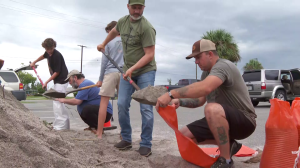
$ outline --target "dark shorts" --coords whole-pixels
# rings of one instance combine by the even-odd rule
[[[97,105],[86,105],[83,109],[80,115],[80,116],[84,122],[88,125],[90,126],[88,127],[96,128],[97,130],[98,124],[98,119],[99,107],[101,106]],[[112,118],[112,114],[111,114],[107,112],[106,115],[105,123],[109,121]]]
[[[255,128],[255,127],[249,119],[240,111],[232,107],[225,105],[221,105],[223,108],[225,112],[226,118],[229,124],[229,138],[232,139],[239,140],[244,139],[248,137],[254,132]],[[196,138],[197,142],[202,142],[206,140],[212,140],[215,138],[209,128],[206,118],[205,117],[201,119],[193,122],[187,125],[187,127],[191,132],[194,136]]]

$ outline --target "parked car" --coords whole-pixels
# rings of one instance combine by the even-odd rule
[[[23,84],[21,83],[19,78],[15,71],[9,70],[0,70],[0,74],[1,86],[4,86],[4,89],[11,92],[16,98],[16,99],[20,101],[25,100],[26,100],[26,94],[23,88]]]
[[[246,71],[242,75],[247,86],[251,100],[254,106],[256,106],[261,102],[267,102],[271,99],[276,98],[286,101],[292,102],[296,97],[300,97],[300,68],[288,70],[276,69],[266,69]]]
[[[168,90],[168,91],[179,88],[189,85],[195,82],[200,81],[201,80],[191,79],[182,79],[178,81],[179,82],[174,85],[162,85],[165,86]]]

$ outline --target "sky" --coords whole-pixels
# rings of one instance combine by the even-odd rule
[[[241,61],[236,64],[242,75],[244,65],[252,59],[257,58],[262,64],[264,68],[273,69],[290,69],[299,67],[300,54],[300,1],[294,0],[255,0],[249,1],[229,0],[225,1],[215,0],[150,0],[146,0],[146,6],[143,14],[156,30],[156,44],[155,59],[157,63],[157,69],[155,85],[167,85],[170,78],[173,85],[181,79],[195,79],[197,69],[197,80],[201,75],[201,70],[195,64],[194,59],[187,60],[184,58],[192,52],[192,46],[194,42],[201,39],[203,35],[212,30],[223,29],[232,35],[239,48]],[[81,48],[77,45],[84,45],[83,52],[83,66],[82,71],[88,79],[96,83],[99,79],[102,54],[96,50],[97,45],[102,43],[107,35],[104,29],[109,22],[115,21],[128,14],[127,0],[53,0],[49,1],[31,0],[0,0],[0,13],[1,17],[0,24],[0,58],[5,60],[2,70],[19,68],[22,63],[29,65],[29,61],[34,61],[45,52],[41,45],[43,40],[50,37],[57,41],[57,50],[62,53],[69,71],[76,69],[80,71],[81,65]],[[37,72],[44,82],[51,76],[47,66],[47,60],[38,63]],[[53,86],[53,82],[49,82],[48,87]],[[34,71],[27,71],[35,76]]]

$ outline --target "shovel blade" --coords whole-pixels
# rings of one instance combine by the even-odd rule
[[[47,91],[42,95],[44,96],[54,98],[65,98],[66,96],[66,94],[61,92],[57,92],[56,90],[52,89],[51,89]]]
[[[169,91],[168,90],[166,87],[162,86],[151,86],[149,85],[148,87],[144,88],[133,93],[132,98],[137,101],[143,104],[146,104],[155,106],[159,97]]]

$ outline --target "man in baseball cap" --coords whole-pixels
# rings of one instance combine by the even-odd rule
[[[220,152],[220,156],[216,162],[212,165],[212,168],[216,167],[223,168],[229,168],[234,167],[232,157],[235,154],[239,151],[242,145],[236,141],[249,137],[254,131],[256,127],[256,117],[255,110],[250,99],[247,87],[236,65],[228,60],[219,58],[215,45],[211,40],[202,39],[193,43],[192,53],[186,57],[186,59],[195,58],[195,62],[203,71],[200,82],[197,82],[181,88],[172,90],[158,98],[156,109],[163,108],[170,103],[175,105],[176,108],[180,107],[195,108],[205,105],[204,111],[205,117],[199,120],[194,121],[181,129],[180,132],[184,135],[190,138],[197,144],[213,144],[218,145]]]
[[[128,0],[128,4],[131,5],[140,5],[145,6],[145,0]]]
[[[132,148],[132,128],[130,122],[129,109],[132,98],[131,96],[135,90],[133,86],[127,81],[127,77],[131,78],[136,82],[140,89],[142,89],[149,86],[149,85],[154,86],[157,67],[156,68],[155,53],[156,30],[148,20],[142,15],[145,7],[145,0],[129,0],[127,6],[129,14],[119,19],[116,26],[111,30],[106,38],[101,44],[97,46],[97,50],[101,52],[105,51],[105,46],[112,40],[120,34],[122,40],[123,52],[124,53],[123,57],[124,63],[123,70],[125,74],[120,78],[120,82],[118,95],[119,123],[120,123],[122,140],[113,146],[122,151]],[[141,139],[140,146],[138,150],[139,154],[146,157],[150,156],[152,153],[152,140],[154,120],[153,107],[154,106],[140,103],[140,111],[142,116],[141,133]]]
[[[91,130],[95,134],[98,126],[98,113],[100,105],[101,97],[98,93],[100,92],[100,88],[98,87],[93,87],[91,88],[79,91],[78,92],[75,98],[71,99],[59,98],[54,100],[61,102],[62,103],[63,103],[71,105],[77,105],[77,110],[79,114],[82,119],[82,120],[90,127],[84,130]],[[95,83],[85,78],[84,74],[83,74],[77,70],[72,70],[67,76],[66,81],[68,81],[71,86],[75,89],[84,87],[92,85],[95,85]],[[105,116],[105,123],[109,121],[111,119],[113,112],[111,103],[109,101],[109,103],[107,107],[107,112]]]

